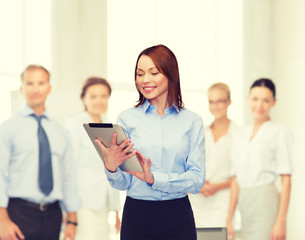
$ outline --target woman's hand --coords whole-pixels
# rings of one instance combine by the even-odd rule
[[[154,177],[150,170],[151,166],[151,161],[148,157],[147,161],[146,158],[138,151],[136,151],[136,155],[142,167],[143,171],[144,172],[127,172],[133,175],[139,179],[146,182],[150,184],[153,184],[154,182]]]
[[[202,188],[200,192],[202,194],[207,197],[214,195],[217,191],[217,188],[207,180],[206,180],[203,187]]]
[[[231,223],[227,223],[227,240],[234,240],[235,239],[235,235],[233,227]]]
[[[136,150],[131,151],[133,152],[128,153],[132,148],[134,144],[130,144],[130,139],[126,139],[124,142],[119,145],[117,145],[117,135],[118,134],[114,133],[112,138],[110,147],[108,148],[104,145],[100,139],[95,139],[95,141],[98,145],[101,150],[102,150],[105,162],[105,166],[108,171],[112,172],[116,172],[118,167],[126,160],[136,154]]]
[[[115,221],[115,225],[116,233],[119,233],[121,229],[121,223],[118,211],[116,211]]]
[[[274,226],[271,233],[271,240],[285,240],[286,238],[286,222],[280,222],[282,223],[277,222]]]

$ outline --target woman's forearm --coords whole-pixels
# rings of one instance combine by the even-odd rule
[[[234,213],[237,203],[238,196],[239,190],[239,189],[238,185],[236,181],[236,177],[233,177],[231,181],[230,188],[230,199],[229,210],[227,219],[227,223],[231,224],[232,222],[233,217]]]
[[[276,222],[286,222],[286,220],[288,209],[290,197],[291,185],[291,176],[289,175],[282,175],[281,178],[281,190],[279,206],[278,213],[277,217]]]

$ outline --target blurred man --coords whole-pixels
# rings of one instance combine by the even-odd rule
[[[62,217],[60,202],[67,214],[67,224],[65,230],[65,239],[75,239],[77,222],[76,213],[78,206],[76,179],[76,171],[69,136],[65,129],[50,117],[45,109],[45,101],[51,90],[49,73],[43,66],[29,65],[21,75],[22,82],[20,89],[26,100],[26,104],[12,117],[0,125],[0,240],[28,239],[33,240],[39,239],[48,240],[59,239]]]

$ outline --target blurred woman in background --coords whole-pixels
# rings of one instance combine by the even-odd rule
[[[99,157],[92,143],[86,133],[83,127],[83,123],[101,123],[105,121],[106,114],[108,107],[108,103],[111,93],[111,85],[104,79],[96,77],[91,77],[86,80],[82,88],[81,97],[85,107],[85,111],[79,115],[72,118],[67,121],[66,125],[70,132],[72,137],[76,159],[78,166],[78,175],[79,197],[81,201],[80,209],[77,214],[78,220],[78,224],[77,235],[80,240],[86,239],[95,240],[108,240],[109,225],[108,222],[108,214],[110,210],[116,211],[116,227],[117,233],[120,229],[120,221],[118,212],[120,208],[119,192],[109,186],[105,173],[103,163]]]
[[[232,147],[232,173],[234,177],[231,184],[231,190],[230,205],[227,224],[228,230],[228,239],[234,239],[234,233],[232,225],[232,218],[237,202],[240,210],[242,222],[242,240],[284,240],[286,237],[286,219],[290,195],[292,166],[291,165],[291,137],[287,130],[282,126],[270,120],[270,112],[276,102],[276,92],[274,83],[269,79],[258,79],[252,84],[249,95],[248,100],[254,123],[244,128],[234,137]],[[279,193],[274,183],[278,175],[281,179],[281,192]]]
[[[225,227],[228,211],[230,195],[229,187],[231,182],[230,169],[230,155],[232,136],[238,127],[233,121],[228,118],[227,114],[228,108],[231,103],[229,87],[223,83],[215,83],[208,90],[209,109],[214,118],[214,120],[211,125],[205,128],[206,140],[206,181],[200,193],[196,195],[190,195],[190,198],[194,213],[196,225],[196,227]]]

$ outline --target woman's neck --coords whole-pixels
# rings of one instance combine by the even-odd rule
[[[102,123],[102,121],[101,116],[96,114],[90,113],[88,112],[89,115],[94,123]]]
[[[228,133],[229,128],[230,124],[230,120],[229,120],[226,115],[224,118],[219,119],[215,119],[211,126],[212,133],[214,138],[214,141],[217,142],[220,138]]]
[[[260,127],[266,122],[271,120],[269,116],[267,118],[263,119],[255,119],[254,121],[252,134],[250,138],[251,141],[256,135]]]
[[[271,120],[272,119],[268,116],[267,118],[263,119],[255,119],[254,122],[254,128],[258,128],[264,124],[266,122]]]
[[[155,106],[156,106],[156,111],[161,118],[165,113],[165,109],[168,107],[168,103],[166,102],[162,102],[154,101],[150,103]]]
[[[230,121],[227,117],[226,115],[225,117],[224,117],[217,119],[214,120],[211,126],[213,127],[211,128],[219,128],[228,127],[230,123]]]

